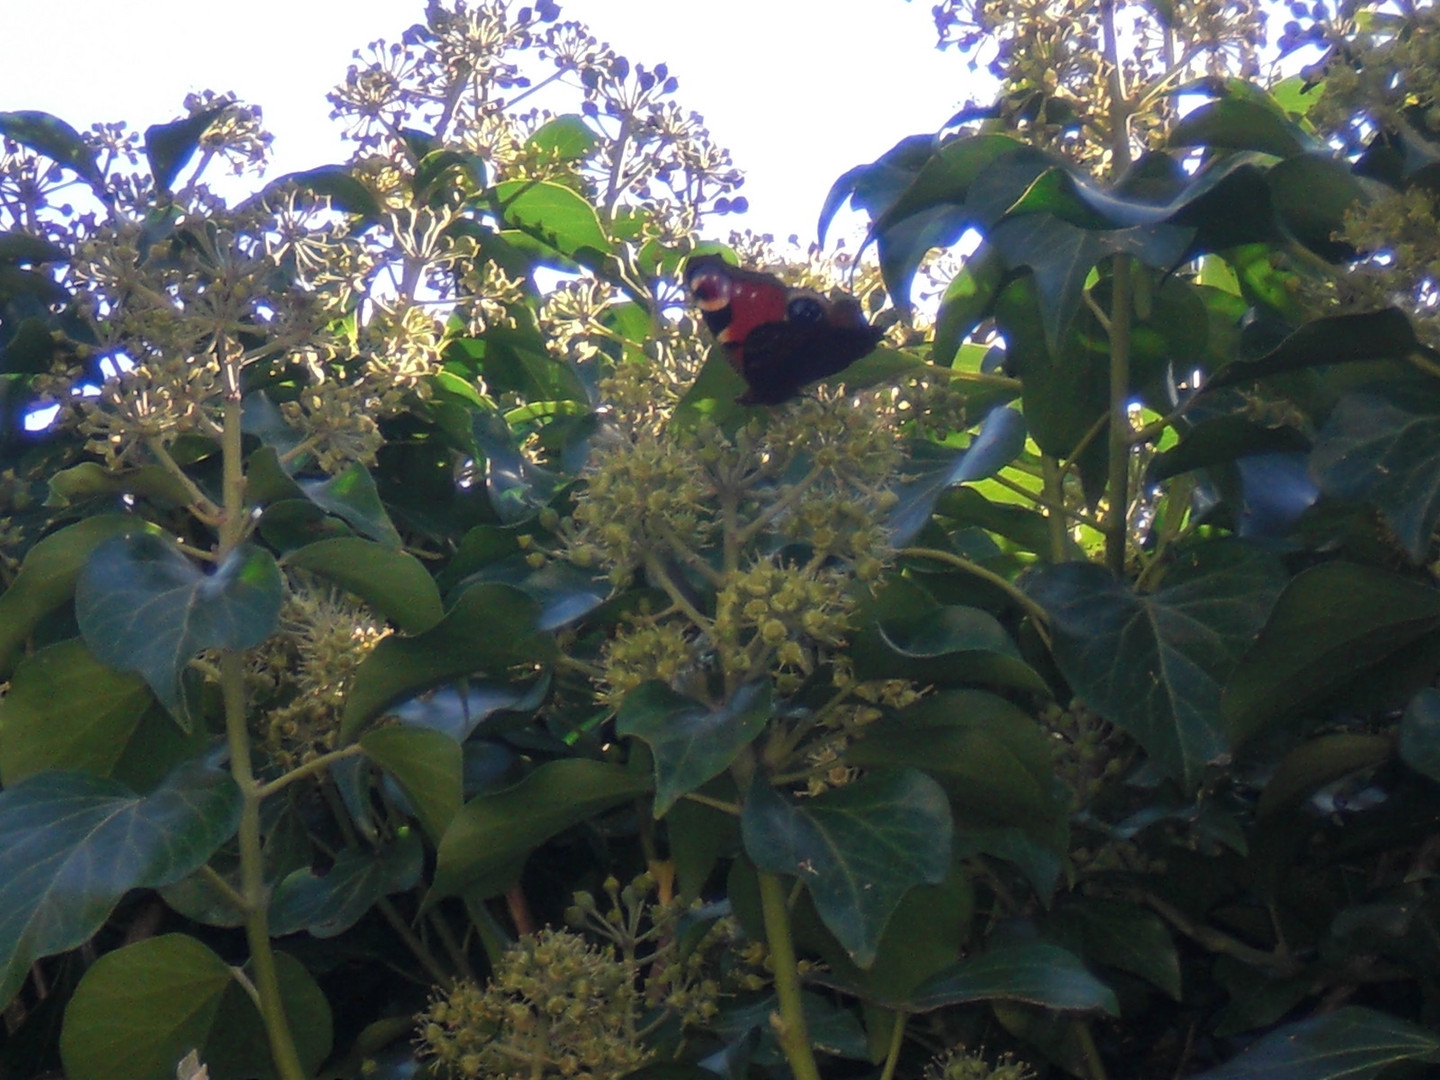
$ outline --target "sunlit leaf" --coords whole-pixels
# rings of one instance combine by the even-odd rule
[[[405,632],[420,633],[435,625],[444,615],[439,592],[432,577],[414,556],[394,548],[355,537],[346,537],[319,541],[290,552],[284,559],[286,565],[311,571],[361,598]]]

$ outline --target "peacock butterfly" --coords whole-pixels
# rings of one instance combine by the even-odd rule
[[[867,322],[858,303],[850,296],[831,301],[807,290],[789,288],[776,276],[732,267],[715,254],[690,257],[684,268],[684,281],[731,367],[744,379],[748,390],[736,400],[743,405],[776,405],[795,397],[804,385],[839,372],[873,351],[884,334]]]

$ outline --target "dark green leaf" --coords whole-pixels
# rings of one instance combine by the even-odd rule
[[[1263,819],[1283,810],[1291,809],[1300,801],[1326,785],[1345,776],[1371,769],[1390,759],[1395,749],[1390,736],[1343,733],[1335,733],[1310,739],[1293,748],[1280,762],[1266,783],[1256,808],[1257,817]]]
[[[16,651],[43,617],[70,599],[85,563],[96,548],[116,536],[150,531],[158,534],[159,529],[140,519],[126,515],[104,515],[84,520],[53,533],[35,544],[26,555],[18,573],[6,591],[0,595],[0,676],[10,672]]]
[[[742,834],[746,853],[759,871],[794,876],[804,882],[825,925],[862,969],[873,964],[881,935],[904,894],[915,885],[941,883],[951,864],[951,818],[945,795],[935,781],[914,769],[872,774],[856,782],[805,800],[788,800],[760,781],[747,792],[742,818]]]
[[[879,215],[872,225],[872,233],[884,233],[906,218],[940,205],[963,203],[971,185],[982,171],[998,158],[1015,151],[1023,145],[1009,136],[996,134],[983,134],[954,139],[944,144],[926,161],[900,196]]]
[[[424,155],[417,165],[411,186],[416,201],[423,204],[442,194],[440,187],[448,182],[466,194],[472,194],[485,184],[485,165],[483,157],[449,149],[438,149]]]
[[[433,579],[418,559],[408,553],[355,537],[319,541],[291,552],[285,558],[285,565],[305,569],[334,582],[359,597],[407,633],[421,633],[439,622],[444,613],[438,590]]]
[[[500,894],[515,883],[529,853],[555,835],[598,814],[650,793],[649,779],[628,768],[582,759],[564,759],[545,763],[514,787],[472,799],[459,810],[438,846],[435,876],[426,905],[470,889],[483,898]]]
[[[83,772],[110,777],[145,714],[152,708],[155,700],[143,679],[100,664],[79,639],[70,639],[40,650],[19,664],[6,694],[0,698],[0,782],[9,787],[31,775],[49,770]]]
[[[282,936],[304,930],[319,938],[336,937],[359,921],[378,900],[391,894],[408,890],[418,883],[424,864],[424,848],[417,833],[406,829],[393,841],[376,850],[353,847],[342,850],[323,877],[306,868],[292,872],[276,886],[271,902],[269,924],[272,936]]]
[[[187,731],[180,685],[181,673],[192,657],[208,649],[245,649],[261,643],[275,628],[283,596],[283,582],[273,558],[265,550],[246,544],[235,550],[210,576],[203,573],[172,543],[148,533],[114,538],[95,550],[76,583],[76,616],[87,644],[98,659],[119,669],[137,671]]]
[[[937,315],[930,357],[932,363],[943,366],[952,365],[963,341],[989,312],[1005,276],[1005,264],[998,251],[987,243],[983,243],[968,257],[943,294]]]
[[[1228,97],[1199,107],[1187,115],[1171,130],[1168,140],[1169,146],[1200,146],[1261,152],[1284,158],[1306,153],[1318,148],[1315,140],[1271,103],[1242,98]]]
[[[401,538],[387,515],[369,471],[360,463],[353,463],[342,472],[325,480],[304,481],[299,484],[305,494],[316,506],[342,519],[358,532],[378,542],[397,548],[401,546]]]
[[[992,476],[1018,456],[1024,448],[1026,434],[1024,417],[1014,408],[1000,407],[992,410],[969,445],[951,460],[904,484],[898,491],[899,499],[891,511],[888,523],[893,544],[898,547],[906,544],[918,534],[929,520],[936,501],[951,486]]]
[[[343,212],[358,215],[367,220],[374,220],[383,216],[383,210],[375,195],[345,166],[331,165],[286,175],[266,186],[268,191],[287,184],[293,184],[302,190],[329,199],[332,206]]]
[[[1291,580],[1278,600],[1257,642],[1244,654],[1224,690],[1223,710],[1229,734],[1236,745],[1284,721],[1349,684],[1370,669],[1385,664],[1411,644],[1440,629],[1440,592],[1407,578],[1379,569],[1343,562],[1330,562],[1302,571]]]
[[[1346,395],[1340,400],[1317,437],[1309,468],[1324,493],[1334,498],[1374,506],[1417,564],[1425,560],[1440,513],[1440,395],[1407,388],[1381,388]]]
[[[176,881],[204,863],[234,833],[239,821],[241,797],[230,776],[196,762],[182,767],[150,794],[142,798],[115,781],[78,773],[42,773],[0,792],[0,965],[0,1002],[9,1002],[35,960],[79,946],[98,930],[120,898],[132,888],[153,888]]]
[[[464,590],[441,622],[422,634],[412,637],[390,636],[381,641],[356,670],[338,735],[342,744],[352,741],[365,724],[390,704],[453,678],[483,672],[493,677],[503,677],[513,665],[542,663],[553,654],[553,640],[537,633],[538,605],[523,593],[509,586],[483,583]]]
[[[102,956],[86,974],[67,1009],[59,1046],[67,1075],[75,1080],[164,1080],[174,1074],[176,1064],[188,1051],[197,1050],[211,1080],[269,1080],[277,1076],[260,1014],[223,959],[199,941],[183,934],[167,934],[128,945]],[[311,1076],[329,1053],[332,1045],[332,1019],[327,1001],[309,973],[287,954],[275,954],[282,1003],[294,1037],[302,1068]]]
[[[216,119],[231,107],[231,102],[225,102],[180,120],[161,125],[153,125],[146,129],[144,137],[145,152],[150,166],[152,178],[158,191],[167,192],[199,144],[201,138]]]
[[[0,262],[6,262],[24,264],[34,264],[65,261],[67,257],[66,251],[39,236],[16,230],[0,232]]]
[[[1038,941],[1008,939],[993,945],[983,953],[966,959],[928,980],[913,995],[909,1006],[916,1011],[927,1011],[948,1005],[987,1000],[1019,1001],[1056,1011],[1071,1012],[1101,1011],[1118,1016],[1120,1008],[1113,992],[1089,972],[1075,955],[1055,945]]]
[[[941,783],[957,813],[957,823],[966,826],[1019,826],[1053,844],[1062,840],[1066,809],[1055,791],[1053,757],[1049,739],[1032,716],[998,696],[982,691],[950,690],[936,693],[864,727],[862,735],[844,754],[845,762],[865,768],[908,766],[923,769]]]
[[[770,686],[768,680],[742,687],[722,709],[715,710],[671,690],[663,682],[649,681],[627,694],[617,716],[616,733],[639,738],[651,747],[655,773],[655,817],[663,817],[680,797],[696,789],[725,770],[744,747],[758,736],[771,716]]]
[[[613,245],[604,230],[594,207],[577,192],[560,184],[548,181],[512,180],[496,185],[495,194],[506,224],[542,241],[564,256],[578,258],[583,261],[611,254]]]
[[[1426,687],[1410,701],[1402,718],[1399,737],[1399,755],[1410,768],[1440,782],[1440,691]]]
[[[1223,758],[1229,750],[1220,718],[1221,692],[1235,665],[1262,625],[1285,579],[1283,569],[1270,557],[1236,548],[1221,551],[1217,564],[1153,594],[1137,594],[1097,565],[1072,563],[1043,569],[1027,583],[1027,591],[1050,613],[1055,659],[1075,691],[1102,716],[1133,735],[1160,769],[1193,790],[1201,783],[1206,766]]]
[[[1326,153],[1297,156],[1278,163],[1267,175],[1276,212],[1283,224],[1297,240],[1323,257],[1337,262],[1354,257],[1354,248],[1333,238],[1343,228],[1346,214],[1365,200],[1365,189],[1346,163]]]
[[[868,211],[873,221],[911,184],[918,171],[931,159],[936,141],[934,135],[922,134],[904,138],[875,162],[850,169],[835,181],[825,199],[818,222],[818,238],[823,247],[828,227],[836,213],[848,199],[856,210]]]
[[[1195,1080],[1372,1080],[1385,1068],[1401,1061],[1435,1061],[1440,1048],[1440,1037],[1431,1031],[1378,1011],[1358,1006],[1346,1006],[1276,1030],[1221,1067],[1202,1074]]]
[[[1053,935],[1091,962],[1128,972],[1145,979],[1177,1001],[1181,1000],[1182,989],[1180,959],[1174,940],[1166,923],[1155,913],[1129,902],[1076,895],[1056,910],[1045,924],[1047,936]]]
[[[854,648],[857,672],[863,678],[907,678],[944,685],[980,684],[1046,693],[1045,683],[1023,660],[1011,636],[993,615],[977,608],[962,606],[940,606],[930,601],[918,604],[899,617],[888,617],[863,629]]]
[[[1402,359],[1422,349],[1407,316],[1395,307],[1379,311],[1355,315],[1339,315],[1312,320],[1288,336],[1275,348],[1253,361],[1240,360],[1222,369],[1205,384],[1208,391],[1286,372],[1327,365],[1385,359]]]
[[[1197,469],[1231,463],[1241,457],[1265,453],[1306,452],[1310,449],[1310,441],[1296,428],[1268,426],[1240,414],[1229,414],[1200,422],[1184,436],[1179,444],[1155,456],[1147,475],[1154,481],[1161,481]]]
[[[369,758],[393,776],[404,789],[428,835],[437,842],[444,833],[461,804],[463,755],[459,743],[442,732],[426,728],[403,725],[384,727],[368,732],[360,738],[360,744]]]
[[[131,494],[143,496],[171,506],[185,506],[192,500],[187,487],[165,468],[157,465],[150,465],[128,470],[110,470],[96,462],[85,462],[50,476],[48,506],[65,507],[79,501],[100,495]]]
[[[0,134],[34,150],[71,169],[103,199],[107,197],[104,181],[93,152],[87,147],[79,133],[67,123],[45,112],[29,110],[0,113]]]

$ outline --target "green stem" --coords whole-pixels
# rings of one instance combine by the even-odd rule
[[[820,1080],[820,1074],[809,1039],[803,1007],[797,962],[792,937],[785,890],[780,878],[774,874],[759,872],[758,879],[765,931],[774,969],[775,986],[779,1008],[778,1039],[795,1080]]]
[[[896,554],[901,557],[921,558],[946,563],[990,583],[1000,589],[1030,617],[1042,635],[1048,626],[1048,616],[1044,609],[1008,580],[963,556],[940,549],[906,547],[898,550]]]
[[[1106,1071],[1088,1024],[1084,1019],[1076,1018],[1072,1023],[1072,1029],[1080,1045],[1090,1080],[1107,1080]]]
[[[262,789],[253,772],[247,718],[244,655],[239,650],[222,650],[219,660],[224,716],[232,776],[242,797],[238,836],[241,888],[253,981],[274,1064],[281,1080],[306,1080],[284,1008],[268,925],[269,896],[264,877],[261,817]],[[223,366],[226,385],[222,442],[223,516],[220,525],[218,556],[223,560],[242,540],[245,532],[242,415],[238,362],[226,360]]]
[[[1128,534],[1129,472],[1131,438],[1129,411],[1131,301],[1131,262],[1128,255],[1115,255],[1114,266],[1110,343],[1109,464],[1106,492],[1109,506],[1105,528],[1107,566],[1118,576],[1124,575]]]
[[[908,1014],[903,1012],[894,1013],[891,1038],[886,1059],[879,1080],[893,1080],[903,1042],[908,1020]]]
[[[356,743],[341,749],[320,755],[266,783],[260,785],[257,790],[261,800],[274,794],[290,784],[326,769],[338,760],[360,755],[364,752],[360,744]]]
[[[1067,528],[1064,515],[1058,512],[1047,510],[1047,525],[1050,548],[1050,562],[1057,563],[1064,561],[1067,550]],[[1047,454],[1041,458],[1044,472],[1044,483],[1043,492],[1047,500],[1058,505],[1063,505],[1064,499],[1063,474],[1056,459]]]

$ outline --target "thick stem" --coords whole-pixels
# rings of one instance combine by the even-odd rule
[[[264,793],[253,772],[247,718],[244,658],[240,651],[231,649],[220,654],[221,687],[231,772],[242,798],[238,836],[241,888],[246,916],[245,926],[255,989],[274,1064],[281,1080],[305,1080],[305,1071],[300,1062],[283,1004],[268,926],[268,894],[264,874],[260,810]],[[222,445],[224,513],[220,528],[218,556],[223,560],[242,540],[245,532],[242,421],[238,362],[226,361],[224,367],[226,391]]]
[[[897,1012],[894,1016],[890,1043],[881,1075],[879,1080],[893,1080],[904,1040],[904,1036],[908,1019],[908,1014],[904,1012]]]
[[[1065,561],[1067,549],[1067,525],[1063,514],[1056,511],[1047,511],[1047,522],[1051,562],[1058,563]],[[1048,501],[1058,505],[1064,505],[1064,475],[1057,460],[1046,454],[1042,459],[1042,465],[1044,472],[1044,483],[1043,492]]]
[[[777,1033],[782,1050],[796,1080],[820,1080],[820,1075],[808,1034],[804,1013],[796,956],[793,943],[785,888],[778,876],[760,871],[758,878],[764,925],[774,969],[775,985],[779,1008]]]
[[[1129,476],[1131,437],[1129,414],[1129,398],[1132,295],[1130,256],[1115,255],[1110,335],[1109,466],[1106,491],[1109,508],[1105,529],[1107,566],[1118,576],[1122,576],[1125,568],[1128,532]]]

